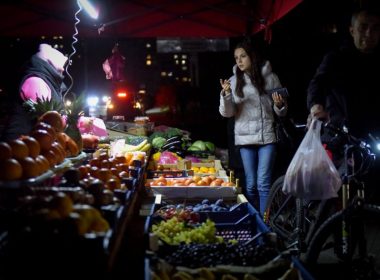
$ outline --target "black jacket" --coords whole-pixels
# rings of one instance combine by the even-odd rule
[[[64,77],[52,66],[47,62],[34,55],[23,67],[20,78],[18,93],[12,96],[11,105],[12,103],[11,113],[6,127],[1,138],[5,140],[17,139],[21,135],[29,134],[29,133],[34,125],[36,120],[32,118],[23,106],[24,102],[20,95],[22,85],[27,78],[34,76],[41,78],[46,82],[51,90],[51,98],[56,102],[63,104],[62,93],[65,88],[63,81]]]
[[[363,54],[356,49],[353,44],[345,44],[338,50],[328,53],[323,59],[308,87],[307,100],[307,105],[309,110],[315,104],[322,104],[330,116],[330,120],[336,125],[340,127],[345,124],[351,133],[358,137],[365,137],[369,132],[376,133],[376,131],[380,132],[380,71],[379,72],[380,65],[379,52],[372,54]]]

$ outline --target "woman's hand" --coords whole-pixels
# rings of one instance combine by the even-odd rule
[[[231,85],[229,80],[224,80],[220,79],[220,83],[222,88],[223,94],[224,96],[230,94],[231,92]]]
[[[273,93],[272,94],[272,98],[276,107],[280,109],[284,106],[284,100],[282,96],[276,92],[275,92]]]

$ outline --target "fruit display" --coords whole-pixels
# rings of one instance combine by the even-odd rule
[[[193,268],[185,266],[174,266],[162,259],[156,259],[152,261],[153,265],[153,270],[150,271],[150,279],[155,280],[173,279],[174,280],[194,280],[198,279],[219,280],[238,280],[242,279],[247,280],[255,280],[259,279],[264,280],[290,279],[294,280],[311,279],[310,275],[306,274],[304,269],[300,264],[290,257],[287,256],[283,257],[278,257],[261,265],[249,266],[232,265],[232,264],[207,267],[203,265]],[[197,259],[196,263],[199,263],[199,259]],[[214,255],[209,252],[212,256]]]
[[[227,178],[220,178],[212,175],[203,177],[196,175],[191,177],[179,178],[166,178],[162,176],[156,179],[155,178],[147,182],[147,185],[152,187],[155,186],[159,186],[186,187],[186,186],[191,187],[199,186],[220,187],[232,187],[236,185],[232,182],[229,182]]]
[[[44,114],[40,120],[46,120],[58,127],[56,128],[47,123],[40,121],[37,123],[29,135],[23,135],[19,138],[5,142],[0,142],[1,155],[2,159],[0,163],[0,167],[3,171],[0,175],[0,181],[17,181],[35,178],[41,175],[63,163],[66,158],[72,156],[77,156],[79,152],[77,144],[65,133],[61,131],[62,127],[56,118],[59,117],[55,114]]]

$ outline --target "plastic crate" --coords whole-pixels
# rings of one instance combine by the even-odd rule
[[[271,231],[264,222],[256,209],[247,202],[243,203],[239,204],[230,211],[214,212],[199,212],[200,222],[204,222],[208,219],[212,220],[215,224],[216,230],[216,236],[220,236],[224,238],[225,242],[232,240],[236,240],[239,242],[246,242],[260,244],[264,241],[265,235]],[[147,219],[145,226],[145,234],[147,238],[147,248],[155,250],[156,236],[152,235],[150,230],[152,225],[161,221],[163,219],[155,215],[151,215]]]

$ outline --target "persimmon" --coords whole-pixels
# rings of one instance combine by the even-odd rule
[[[11,180],[16,180],[21,179],[22,175],[22,167],[20,163],[15,159],[14,158],[10,158],[1,162],[0,167],[2,172],[0,174],[0,179],[8,181]]]
[[[39,122],[40,121],[47,123],[53,127],[57,132],[62,132],[64,129],[64,122],[61,115],[56,111],[47,111],[39,118]]]
[[[10,145],[6,142],[0,142],[0,161],[2,161],[8,159],[12,157],[12,149]]]
[[[18,160],[26,157],[29,155],[29,150],[27,145],[20,139],[15,139],[8,142],[12,150],[12,157]]]
[[[28,147],[29,151],[29,156],[33,158],[35,158],[40,154],[41,148],[39,143],[34,137],[30,136],[22,136],[21,139]]]
[[[27,179],[31,178],[36,177],[42,173],[41,170],[40,165],[31,157],[26,157],[24,158],[19,160],[20,165],[21,163],[22,169],[22,177],[23,179]]]

